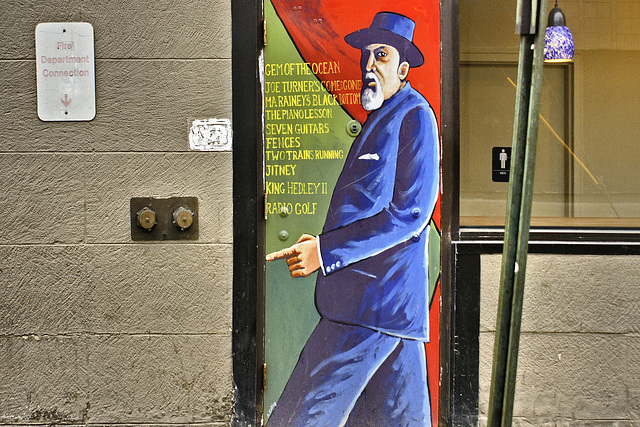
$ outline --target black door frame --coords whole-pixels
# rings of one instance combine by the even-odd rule
[[[264,358],[263,333],[264,271],[264,235],[263,204],[264,187],[262,168],[263,163],[262,144],[262,93],[260,59],[264,38],[262,2],[248,0],[231,0],[232,31],[232,72],[233,156],[233,270],[232,351],[234,394],[233,426],[257,426],[262,413],[262,362]]]

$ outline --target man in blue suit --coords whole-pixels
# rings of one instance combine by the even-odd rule
[[[377,13],[369,27],[345,36],[346,43],[360,50],[363,76],[362,105],[370,113],[352,146],[334,190],[322,233],[318,236],[303,235],[294,246],[266,256],[268,261],[285,258],[293,277],[304,277],[320,269],[316,285],[316,306],[322,319],[307,341],[299,360],[269,420],[269,426],[316,426],[329,427],[346,425],[401,426],[430,426],[431,418],[426,372],[425,344],[429,338],[428,230],[439,187],[439,147],[438,128],[434,112],[425,98],[412,88],[407,78],[410,68],[423,65],[423,55],[413,43],[414,21],[397,13]]]

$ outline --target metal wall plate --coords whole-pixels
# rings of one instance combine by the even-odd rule
[[[198,201],[197,197],[170,197],[166,198],[152,197],[138,197],[130,199],[131,237],[133,241],[158,241],[181,240],[199,240],[199,220]],[[181,228],[181,224],[175,224],[174,213],[183,212],[186,208],[192,215],[191,225],[187,228]],[[148,213],[152,210],[155,215],[155,224],[149,224],[150,218],[154,218]],[[139,223],[139,213],[142,220],[147,222]]]

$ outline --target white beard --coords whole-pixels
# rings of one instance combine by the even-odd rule
[[[384,96],[379,79],[377,77],[373,72],[369,72],[364,76],[365,86],[362,91],[361,96],[361,103],[363,107],[366,111],[372,111],[377,109],[381,107],[384,101]],[[373,87],[368,86],[368,80],[374,81],[376,85]]]

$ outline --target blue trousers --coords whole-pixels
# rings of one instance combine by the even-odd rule
[[[267,423],[268,427],[303,426],[336,427],[341,426],[379,426],[384,427],[407,426],[431,426],[430,404],[427,381],[425,348],[423,342],[386,335],[374,330],[358,326],[336,323],[322,318],[305,345],[297,364]]]

